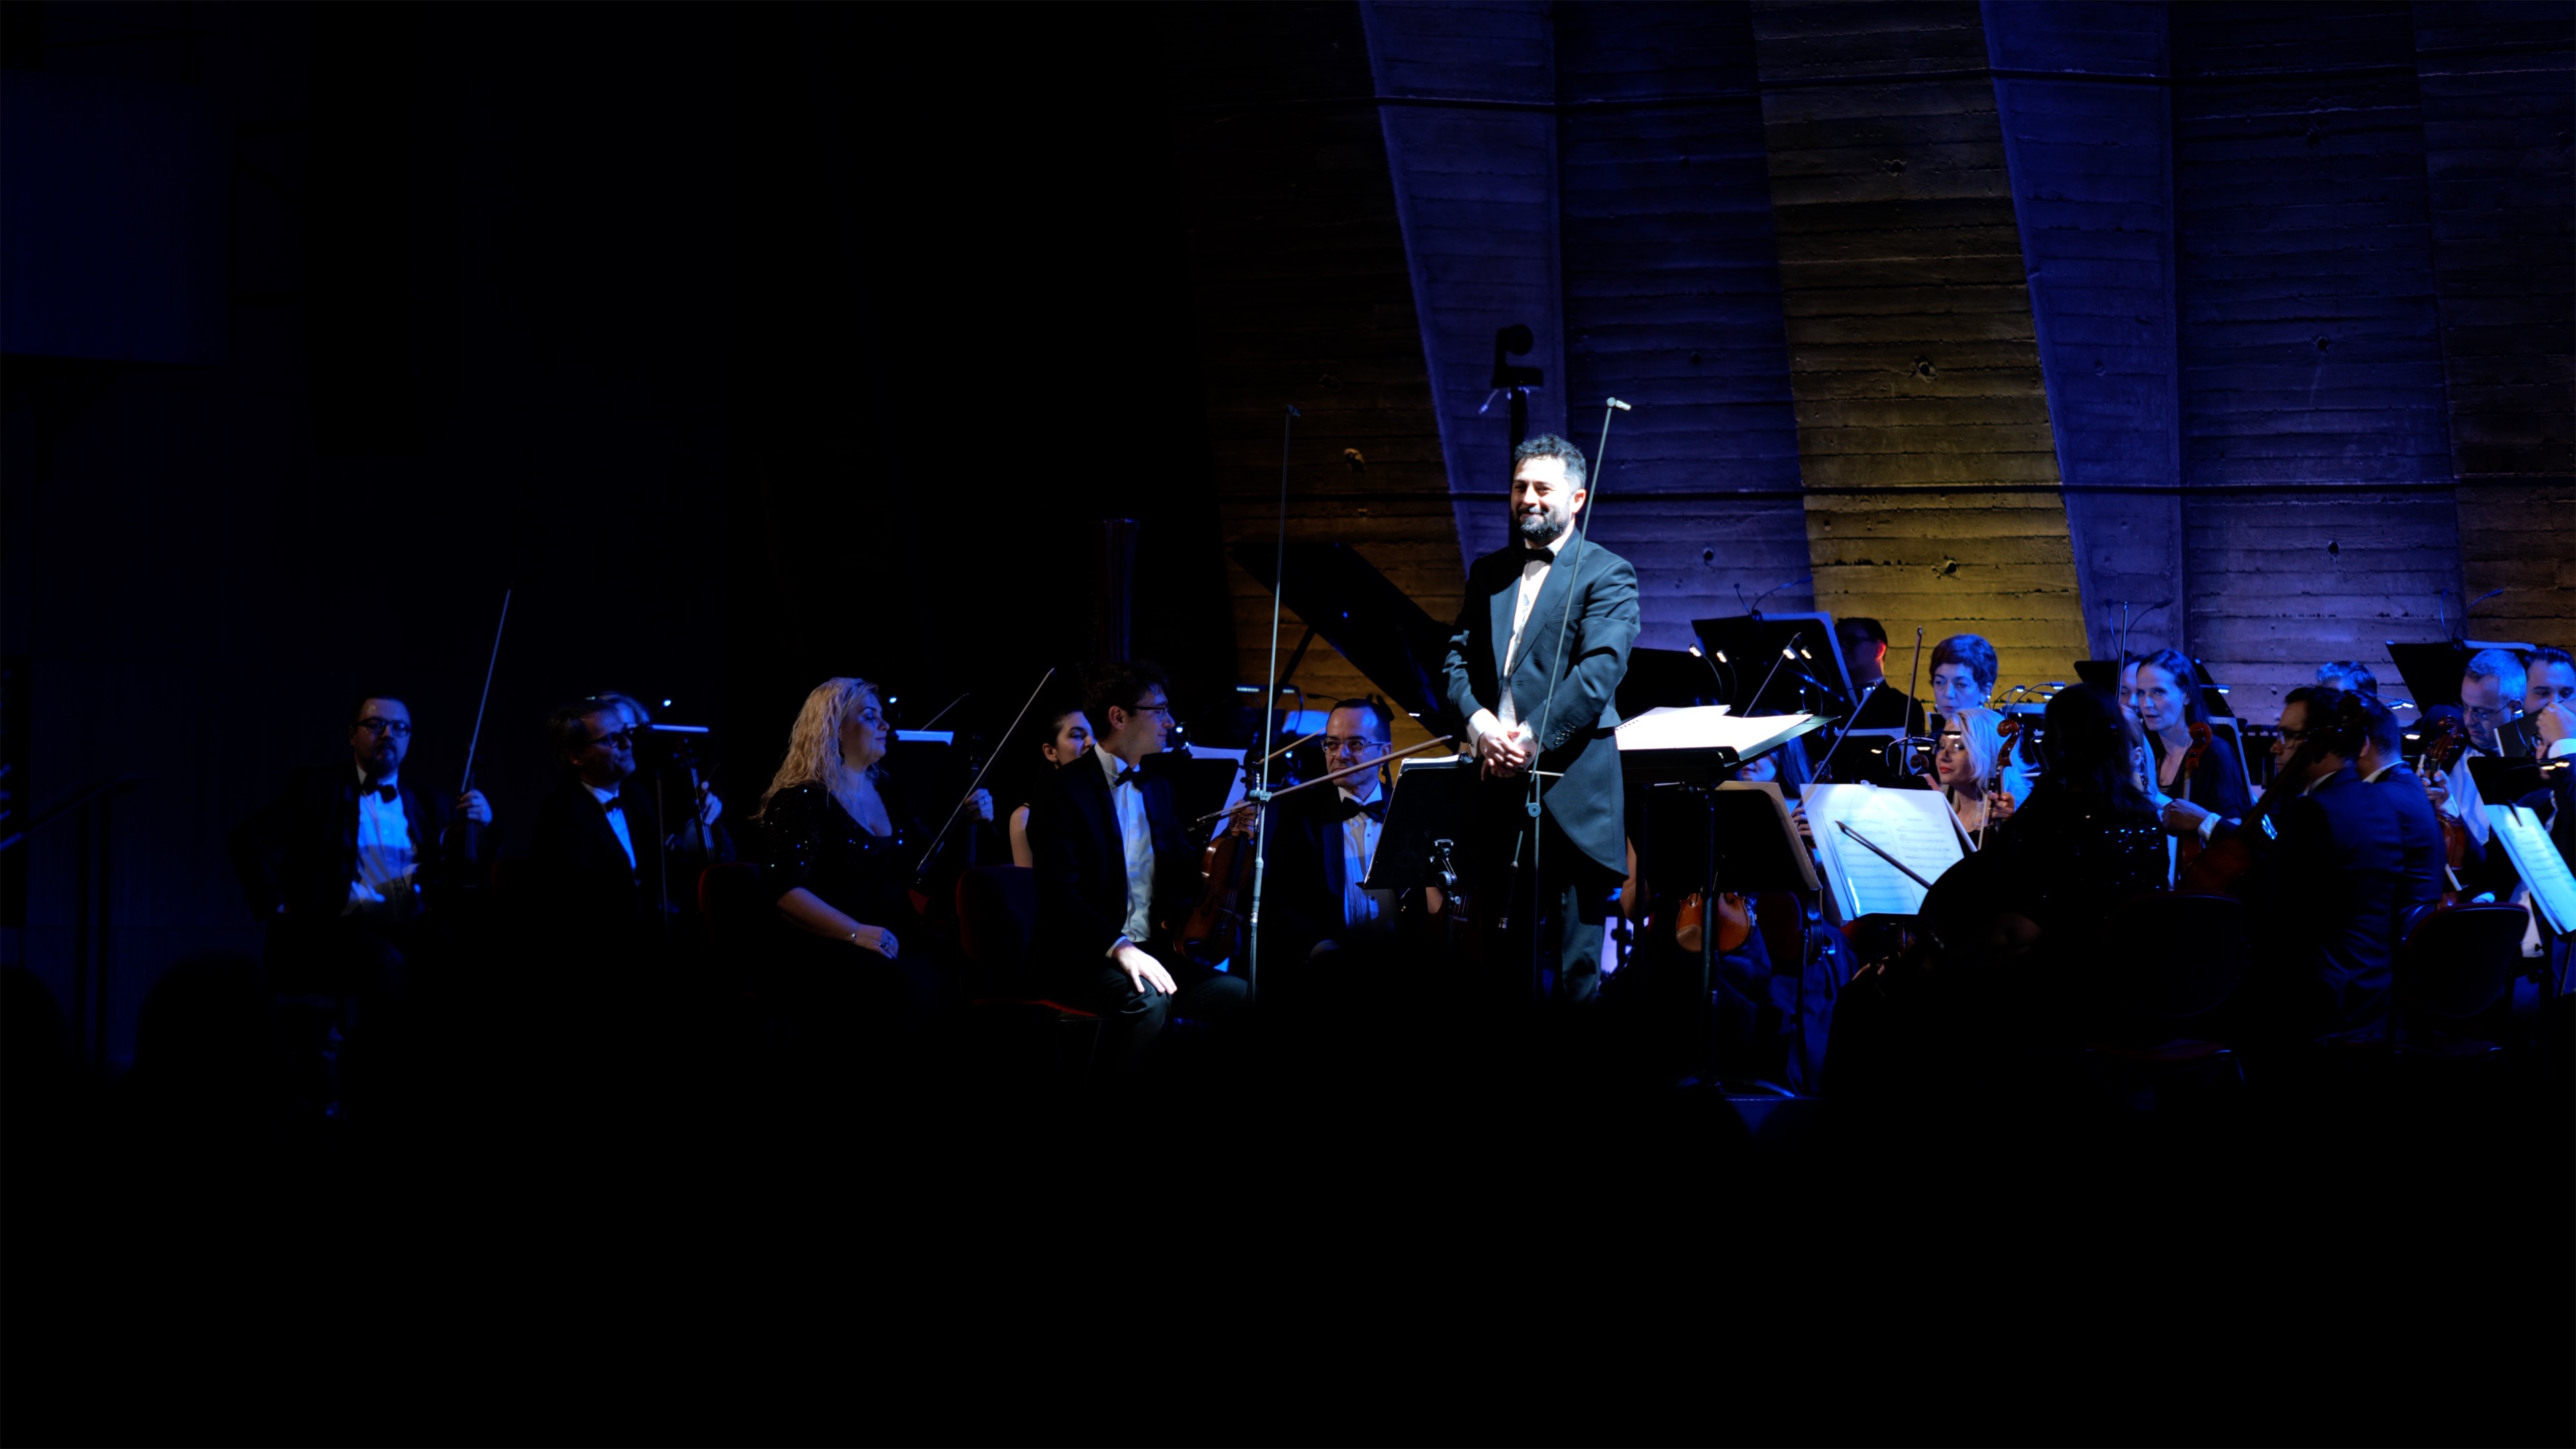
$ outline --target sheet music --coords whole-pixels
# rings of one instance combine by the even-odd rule
[[[2564,935],[2576,929],[2576,877],[2534,812],[2516,805],[2489,806],[2486,814],[2496,840],[2500,840],[2539,907],[2555,930]]]
[[[1913,914],[1919,912],[1927,889],[1839,828],[1846,823],[1930,882],[1963,858],[1961,839],[1945,798],[1937,791],[1889,790],[1861,783],[1809,785],[1804,792],[1804,805],[1833,893],[1847,920],[1874,913]]]
[[[1224,802],[1223,809],[1230,812],[1243,803],[1247,793],[1247,787],[1241,767],[1248,753],[1246,749],[1224,749],[1192,744],[1189,755],[1195,759],[1226,759],[1236,766],[1234,781]]]
[[[1747,759],[1795,731],[1812,717],[1802,714],[1735,717],[1725,705],[1654,708],[1621,723],[1615,730],[1618,747],[1623,753],[1644,750],[1732,748]]]

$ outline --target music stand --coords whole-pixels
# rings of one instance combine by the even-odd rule
[[[2088,659],[2076,661],[2075,668],[2079,681],[2116,692],[2118,688],[2120,675],[2124,667],[2121,660]]]
[[[1168,777],[1173,783],[1176,810],[1182,821],[1194,822],[1225,809],[1242,766],[1238,761],[1221,757],[1203,759],[1164,752],[1146,756],[1141,767],[1147,778]],[[1211,834],[1226,827],[1221,818],[1211,824]]]
[[[1661,794],[1688,794],[1702,806],[1703,826],[1698,863],[1704,901],[1713,903],[1721,892],[1750,896],[1767,891],[1800,891],[1810,898],[1821,889],[1812,859],[1789,814],[1788,803],[1776,783],[1731,781],[1715,785],[1691,784],[1660,787]],[[1699,1001],[1705,1004],[1713,976],[1716,930],[1704,929],[1699,955]],[[1638,840],[1673,839],[1647,822],[1640,822]],[[1665,862],[1640,862],[1645,874],[1656,875]],[[1657,791],[1647,791],[1650,812]]]
[[[1816,612],[1692,620],[1693,631],[1722,672],[1732,671],[1728,702],[1739,716],[1772,713],[1812,713],[1849,715],[1855,694],[1842,660],[1831,614]],[[1783,649],[1804,649],[1803,655],[1783,661]],[[1798,672],[1814,677],[1820,691]]]
[[[1626,672],[1614,693],[1614,705],[1622,719],[1632,718],[1654,708],[1689,706],[1721,701],[1727,690],[1723,669],[1684,650],[1631,647]]]
[[[2385,646],[2417,708],[2419,720],[2424,712],[2443,706],[2458,706],[2461,702],[2460,689],[2467,663],[2473,652],[2462,642],[2455,639],[2432,643],[2388,641]]]
[[[1463,758],[1406,761],[1398,771],[1379,844],[1364,886],[1368,889],[1402,891],[1433,884],[1450,893],[1457,893],[1471,817],[1471,789],[1478,777],[1475,760]]]

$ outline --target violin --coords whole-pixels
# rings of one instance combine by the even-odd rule
[[[2460,903],[2459,871],[2468,864],[2472,842],[2466,823],[2446,811],[2436,810],[2436,818],[2443,837],[2446,887],[2439,898],[2437,909],[2448,909]],[[2432,724],[2423,762],[2428,777],[2448,775],[2472,742],[2463,717],[2447,714]]]
[[[1202,853],[1200,896],[1175,933],[1175,947],[1191,961],[1211,968],[1230,959],[1242,935],[1243,918],[1239,900],[1248,883],[1251,854],[1246,845],[1253,837],[1257,819],[1256,807],[1249,802],[1235,809],[1212,834]],[[1272,759],[1281,759],[1284,773],[1275,790],[1299,783],[1300,763],[1297,750],[1313,736],[1285,744],[1264,760],[1246,760],[1243,779],[1248,788],[1256,781],[1258,771]]]
[[[1751,902],[1743,895],[1731,891],[1717,894],[1717,919],[1716,950],[1720,955],[1740,951],[1750,938],[1753,922]],[[1705,941],[1707,902],[1703,893],[1695,891],[1684,897],[1675,910],[1674,923],[1676,944],[1684,951],[1695,953],[1701,950]]]
[[[2205,722],[2195,720],[2188,723],[2191,743],[2186,750],[2175,774],[2178,796],[2187,799],[2191,781],[2210,745],[2213,733]],[[2177,837],[2177,870],[2189,868],[2205,850],[2205,844],[2196,832]],[[2250,857],[2243,864],[2250,867]]]

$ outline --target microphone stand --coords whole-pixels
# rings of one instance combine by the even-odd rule
[[[1611,420],[1617,412],[1630,410],[1631,405],[1614,397],[1605,397],[1603,425],[1590,468],[1586,502],[1577,523],[1566,593],[1560,612],[1560,627],[1551,661],[1553,671],[1540,716],[1540,728],[1533,739],[1526,810],[1530,821],[1531,871],[1531,990],[1536,996],[1545,942],[1544,924],[1550,919],[1539,898],[1541,888],[1542,790],[1538,760],[1547,739],[1556,689],[1570,669],[1563,653],[1591,519],[1596,515]],[[1503,690],[1509,689],[1508,676],[1502,683]],[[1560,933],[1566,927],[1558,921]]]
[[[1280,683],[1278,657],[1284,583],[1284,552],[1293,422],[1303,414],[1295,404],[1287,403],[1284,411],[1281,474],[1273,579],[1273,609],[1267,687],[1265,691],[1259,780],[1247,790],[1247,800],[1265,807],[1275,796],[1270,787],[1272,761],[1278,752],[1272,749],[1273,726]],[[1244,977],[1248,997],[1257,1000],[1262,909],[1265,895],[1267,844],[1270,812],[1265,808],[1256,811],[1251,901],[1246,920],[1246,959]]]

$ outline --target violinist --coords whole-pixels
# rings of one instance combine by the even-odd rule
[[[1836,620],[1835,637],[1855,694],[1850,729],[1887,729],[1901,726],[1906,735],[1921,735],[1927,723],[1920,703],[1893,690],[1883,677],[1889,640],[1883,625],[1874,618],[1854,616]]]
[[[2243,766],[2235,750],[2211,730],[2202,700],[2202,686],[2188,660],[2177,650],[2165,649],[2143,657],[2136,667],[2135,712],[2156,768],[2154,780],[2166,832],[2197,844],[2209,840],[2220,821],[2245,816],[2253,803]]]
[[[1170,923],[1186,916],[1200,895],[1199,858],[1183,831],[1170,779],[1142,771],[1143,760],[1167,747],[1174,723],[1164,675],[1149,663],[1109,665],[1091,680],[1083,714],[1102,728],[1089,754],[1056,771],[1031,807],[1027,832],[1034,853],[1039,902],[1038,943],[1069,996],[1108,1015],[1119,1034],[1111,1052],[1114,1069],[1132,1069],[1172,1015],[1210,1023],[1233,1013],[1249,996],[1242,979],[1188,960],[1171,947]]]
[[[1364,885],[1381,839],[1389,793],[1379,771],[1363,770],[1327,788],[1310,788],[1279,802],[1269,823],[1263,917],[1265,970],[1355,941],[1391,937],[1396,923],[1395,892],[1369,889]],[[1393,712],[1377,700],[1342,700],[1330,712],[1323,742],[1327,772],[1371,765],[1384,758],[1392,746]]]
[[[2524,717],[2534,741],[2536,756],[2546,759],[2576,753],[2576,715],[2576,662],[2565,649],[2542,645],[2531,652],[2526,662],[2527,684],[2524,700]]]
[[[2313,684],[2320,686],[2330,686],[2349,692],[2377,695],[2376,675],[2363,663],[2348,660],[2327,662],[2316,669]]]
[[[2440,767],[2426,775],[2427,793],[2436,809],[2465,829],[2474,856],[2483,861],[2492,829],[2469,771],[2473,758],[2528,757],[2535,753],[2536,736],[2518,716],[2528,694],[2528,670],[2512,651],[2493,647],[2473,655],[2464,667],[2459,710],[2439,708],[2424,713],[2428,736],[2455,732],[2462,737],[2455,751],[2436,747],[2434,762]],[[2474,873],[2483,879],[2491,873],[2482,867]],[[2509,886],[2510,878],[2493,883]]]
[[[431,899],[421,888],[442,867],[470,870],[483,864],[491,836],[461,828],[491,823],[492,811],[479,790],[450,797],[420,787],[401,769],[413,736],[413,719],[401,698],[379,694],[357,700],[349,715],[348,756],[292,774],[276,799],[233,833],[229,849],[250,905],[268,927],[267,958],[273,989],[286,994],[328,994],[363,1000],[396,993],[429,938]]]
[[[1008,827],[1013,863],[1022,868],[1034,868],[1035,853],[1027,833],[1031,804],[1045,789],[1054,772],[1087,754],[1093,743],[1093,730],[1082,708],[1068,700],[1050,715],[1046,737],[1037,744],[1035,753],[1040,762],[1019,790],[1024,802],[1009,812]]]
[[[644,721],[641,706],[623,696],[603,695],[558,708],[546,723],[549,740],[563,771],[557,787],[538,807],[530,851],[531,865],[543,881],[543,913],[577,929],[615,931],[658,919],[663,905],[660,894],[667,873],[675,895],[690,894],[704,867],[733,859],[732,843],[717,818],[722,804],[705,785],[699,787],[697,820],[666,830],[651,791],[628,788],[637,770],[633,731]]]
[[[2015,798],[2000,786],[2000,758],[2003,748],[1996,712],[1980,706],[1952,712],[1945,720],[1934,759],[1934,773],[1929,783],[1942,790],[1960,829],[1972,849],[1981,847],[1989,830],[2011,817]]]
[[[920,821],[908,797],[881,767],[894,733],[874,684],[842,676],[818,684],[800,708],[783,758],[756,811],[766,849],[765,883],[787,932],[783,987],[828,1039],[845,1031],[898,1039],[926,1025],[952,1003],[937,944],[908,896],[920,855]],[[989,819],[989,801],[979,801],[974,814]]]
[[[1946,730],[1949,717],[1982,706],[1994,695],[1999,679],[1999,657],[1990,642],[1976,634],[1946,636],[1932,647],[1930,681],[1935,708]],[[1999,713],[1996,722],[2000,744],[1994,767],[2004,793],[2017,800],[2026,798],[2034,781],[2032,739],[2009,727]]]

